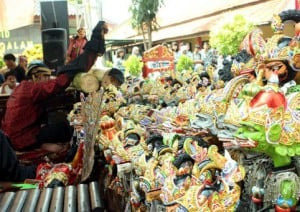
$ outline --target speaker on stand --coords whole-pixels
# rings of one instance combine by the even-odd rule
[[[41,24],[42,30],[52,28],[63,28],[67,30],[68,33],[69,26],[68,11],[68,7],[67,0],[56,0],[46,1],[44,0],[40,2],[41,16]]]
[[[49,68],[53,69],[57,69],[57,67],[64,65],[65,59],[66,61],[67,43],[67,33],[65,29],[61,28],[52,28],[48,29],[42,30],[42,36],[43,52],[44,62]]]
[[[69,27],[68,12],[68,5],[67,0],[42,0],[40,3],[41,15],[42,41],[44,62],[49,68],[57,70],[58,67],[64,65],[65,61],[68,44]]]

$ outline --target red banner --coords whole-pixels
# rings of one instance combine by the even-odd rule
[[[298,10],[300,9],[300,0],[295,0],[295,9]]]
[[[143,77],[145,78],[147,77],[149,73],[156,72],[169,71],[173,71],[174,69],[174,61],[173,52],[171,51],[166,47],[161,45],[158,45],[154,47],[145,52],[144,51],[143,58],[144,65],[143,70]]]

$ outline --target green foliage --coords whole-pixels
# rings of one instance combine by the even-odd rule
[[[136,76],[140,76],[140,75],[142,71],[143,65],[144,65],[137,56],[133,55],[132,55],[124,62],[125,70],[126,71],[129,73],[131,74],[129,75]]]
[[[222,23],[221,23],[211,30],[210,35],[210,45],[214,48],[218,50],[221,54],[226,55],[234,55],[239,52],[239,48],[240,44],[244,38],[250,31],[254,29],[254,25],[250,22],[245,19],[242,15],[236,15],[231,21],[223,23],[223,26]]]
[[[152,31],[157,29],[158,25],[156,21],[156,14],[158,10],[163,4],[163,0],[132,0],[132,3],[129,9],[129,10],[132,14],[131,23],[133,28],[138,30],[142,33],[144,40],[144,46],[146,50],[152,47]],[[147,39],[146,37],[147,34]]]
[[[1,55],[0,62],[0,68],[4,67],[5,64],[4,63],[3,57]]]
[[[269,136],[270,141],[275,142],[277,142],[280,138],[281,132],[282,130],[280,124],[274,124],[270,127],[269,132],[267,135]]]
[[[29,63],[34,60],[43,60],[43,51],[42,44],[34,44],[34,45],[25,49],[22,54],[26,56],[28,60],[28,64]]]
[[[182,72],[184,70],[192,70],[194,66],[193,60],[187,56],[185,55],[181,55],[178,60],[176,67],[176,70],[180,72]]]
[[[158,10],[163,4],[163,0],[150,0],[152,1],[146,0],[132,0],[132,3],[129,9],[129,10],[132,14],[132,24],[133,28],[138,28],[143,24],[147,24],[148,22],[152,22],[155,18]]]
[[[107,60],[105,62],[105,66],[111,68],[113,67],[113,63],[111,61]]]

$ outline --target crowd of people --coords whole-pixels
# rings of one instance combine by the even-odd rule
[[[191,49],[191,44],[188,42],[177,42],[175,41],[170,44],[163,44],[165,45],[173,52],[174,56],[175,63],[177,62],[182,55],[184,55],[188,57],[193,61],[194,65],[194,70],[196,71],[209,65],[213,65],[215,67],[222,68],[223,56],[224,55],[219,54],[218,51],[210,46],[209,42],[205,41],[200,44],[196,43],[193,49]]]
[[[191,44],[188,42],[180,42],[174,41],[170,43],[162,43],[163,46],[168,47],[169,51],[173,52],[174,62],[176,64],[181,56],[184,55],[191,59],[194,65],[193,68],[194,71],[198,71],[202,69],[204,70],[208,65],[212,65],[216,68],[221,69],[223,66],[223,55],[219,54],[216,49],[210,47],[210,44],[206,41],[199,44],[197,43],[193,45],[193,49],[191,49]],[[138,46],[133,46],[130,53],[127,49],[121,48],[117,49],[115,55],[112,59],[113,63],[113,67],[118,68],[124,71],[125,70],[124,63],[130,55],[134,55],[141,59],[142,59],[141,55],[143,54]]]
[[[3,59],[5,64],[5,66],[0,72],[0,83],[1,85],[0,90],[0,94],[3,94],[10,95],[16,86],[22,81],[26,79],[26,74],[28,62],[26,56],[22,55],[20,55],[17,60],[15,55],[11,53],[9,53],[4,55]]]

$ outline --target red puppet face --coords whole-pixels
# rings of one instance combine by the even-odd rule
[[[282,93],[273,91],[274,90],[270,90],[268,91],[261,91],[251,100],[250,105],[251,108],[259,107],[265,105],[266,105],[270,108],[274,109],[278,109],[279,107],[283,107],[285,110],[287,106],[287,101],[285,97]]]
[[[39,186],[41,188],[46,187],[55,179],[61,182],[65,185],[68,185],[71,179],[72,171],[72,167],[70,164],[62,163],[58,164],[42,163],[41,165],[40,163],[37,169],[36,179],[40,181]]]

